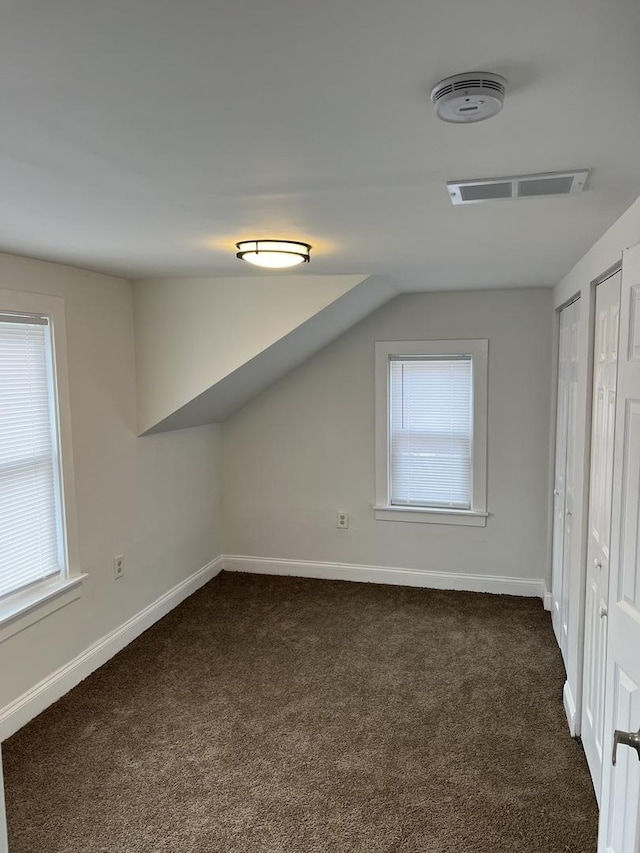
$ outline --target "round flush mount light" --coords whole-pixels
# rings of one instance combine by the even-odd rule
[[[481,121],[497,114],[503,106],[507,82],[505,78],[497,74],[485,72],[470,72],[446,78],[438,83],[431,92],[431,99],[439,118],[449,123],[469,123]]]
[[[309,262],[311,246],[309,244],[295,241],[269,240],[249,240],[236,243],[238,251],[236,257],[258,266],[269,268],[286,268]]]

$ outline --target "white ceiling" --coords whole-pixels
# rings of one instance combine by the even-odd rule
[[[240,0],[4,0],[0,38],[0,249],[129,276],[250,274],[233,256],[236,239],[285,236],[314,244],[310,273],[368,273],[391,277],[400,289],[554,284],[640,193],[640,4],[632,0]],[[593,168],[589,190],[581,196],[453,207],[446,196],[445,180],[575,168]],[[448,74],[477,69],[500,72],[510,81],[504,112],[487,122],[462,127],[437,121],[428,100],[431,85]]]

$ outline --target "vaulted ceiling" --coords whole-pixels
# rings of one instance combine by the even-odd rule
[[[234,255],[233,242],[244,237],[288,237],[313,243],[313,273],[365,273],[388,277],[400,289],[554,284],[640,192],[640,95],[640,4],[632,0],[179,0],[5,0],[0,35],[0,249],[133,277],[248,274]],[[452,207],[445,188],[446,180],[573,168],[593,168],[588,191],[581,196]],[[476,69],[497,71],[510,83],[503,113],[486,122],[462,127],[438,122],[428,101],[431,85],[449,74]]]

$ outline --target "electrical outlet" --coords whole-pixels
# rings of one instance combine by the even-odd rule
[[[117,579],[123,577],[124,573],[124,555],[118,555],[113,558],[113,562],[114,578]]]
[[[337,516],[336,527],[340,529],[348,529],[350,522],[349,512],[344,512],[338,511]]]

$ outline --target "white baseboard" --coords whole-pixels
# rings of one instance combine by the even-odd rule
[[[137,614],[90,646],[86,650],[14,701],[0,710],[0,742],[7,738],[78,684],[198,589],[218,574],[223,569],[223,560],[219,556],[170,590]]]
[[[571,688],[568,681],[566,681],[563,690],[563,704],[571,736],[576,738],[578,734],[577,723],[577,716],[575,700],[574,700]]]
[[[550,612],[552,607],[552,593],[548,590],[546,582],[544,583],[543,606],[545,610]]]
[[[223,555],[223,568],[228,571],[340,580],[410,586],[449,590],[471,591],[544,598],[546,588],[544,580],[496,576],[463,574],[354,564],[288,560],[229,555]]]
[[[352,564],[287,560],[230,555],[218,557],[166,593],[126,622],[90,646],[86,650],[14,701],[0,710],[0,743],[7,738],[82,681],[190,595],[224,569],[230,571],[400,585],[438,589],[482,592],[542,598],[546,606],[548,594],[544,580],[483,575],[460,574],[410,569]],[[567,684],[565,686],[565,707],[573,734],[575,730],[575,707]],[[567,692],[573,710],[571,719],[567,708]]]

